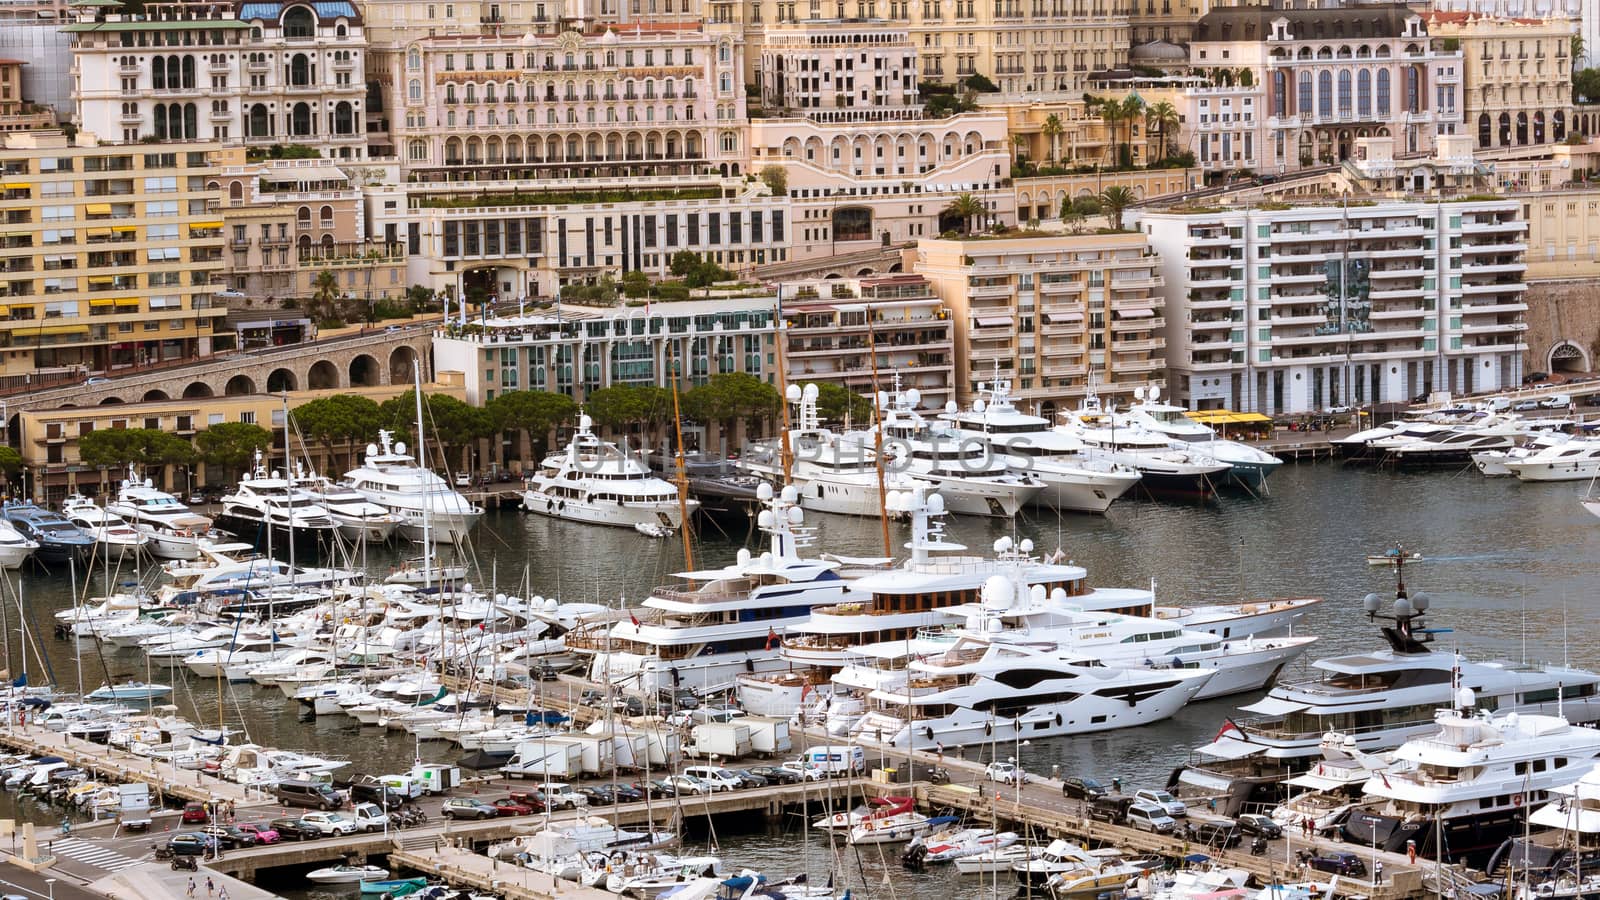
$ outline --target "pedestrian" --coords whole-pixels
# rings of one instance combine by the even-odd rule
[[[218,900],[228,900],[228,894],[225,885],[221,887],[219,894]]]
[[[1216,811],[1216,798],[1213,796],[1208,798],[1208,808],[1210,812],[1214,814]]]
[[[1417,850],[1415,840],[1408,840],[1406,843],[1406,850],[1408,858],[1408,862],[1413,865],[1416,863]]]
[[[207,893],[208,897],[214,896],[215,890],[215,886],[211,877],[207,876],[205,884],[206,884]]]
[[[1384,864],[1382,860],[1377,860],[1374,866],[1375,882],[1380,883],[1383,881]]]
[[[187,891],[187,898],[194,898],[196,891],[196,880],[191,876],[188,880]]]
[[[937,760],[942,765],[944,752],[943,749],[942,742],[936,743]]]

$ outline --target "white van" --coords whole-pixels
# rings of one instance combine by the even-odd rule
[[[866,770],[865,750],[859,745],[825,745],[807,748],[796,761],[796,765],[802,770],[812,769],[820,771],[827,776],[843,776],[864,774]]]
[[[688,766],[683,769],[683,774],[702,780],[710,786],[713,792],[738,790],[742,785],[742,781],[728,769],[717,766]]]

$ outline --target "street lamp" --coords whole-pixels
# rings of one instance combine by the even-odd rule
[[[48,900],[53,900],[53,887],[57,879],[53,878],[46,878],[45,883],[48,894]]]

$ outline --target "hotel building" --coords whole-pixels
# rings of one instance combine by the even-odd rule
[[[779,286],[785,335],[785,366],[790,384],[834,383],[867,398],[896,384],[905,389],[917,389],[922,395],[922,407],[938,409],[954,397],[953,385],[955,354],[951,316],[929,281],[912,273],[871,278],[784,283]]]

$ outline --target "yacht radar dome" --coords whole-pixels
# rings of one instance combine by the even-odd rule
[[[1135,399],[1142,401],[1145,399],[1145,388],[1141,386],[1142,387],[1136,387],[1133,392]]]
[[[980,414],[986,411],[987,405],[985,401],[981,399],[978,399],[973,402],[973,411]],[[952,401],[952,406],[954,405]]]
[[[784,487],[780,493],[780,497],[783,503],[794,504],[798,502],[799,497],[798,488],[791,484]]]
[[[758,515],[757,523],[759,528],[766,529],[772,528],[774,523],[774,516],[771,510],[762,510]]]
[[[1045,587],[1041,584],[1034,584],[1030,589],[1030,598],[1036,603],[1042,604],[1046,599],[1047,596]]]
[[[927,498],[927,507],[929,515],[942,515],[945,511],[945,504],[942,495],[935,493]]]
[[[798,506],[793,506],[789,508],[787,516],[789,523],[797,526],[802,524],[804,520],[804,514],[802,509]]]
[[[579,424],[579,428],[583,430],[587,430],[591,429],[593,425],[593,421],[591,417],[585,414],[580,416]]]
[[[396,455],[404,455],[407,451],[407,446],[405,442],[398,442],[393,445]]]
[[[759,501],[765,502],[771,500],[774,493],[772,483],[764,481],[758,485],[756,492],[756,496]]]
[[[801,401],[803,396],[802,388],[797,384],[790,384],[786,390],[786,399],[791,403],[797,403]]]
[[[1399,597],[1394,602],[1394,615],[1398,618],[1407,618],[1413,616],[1416,611],[1410,600],[1404,597]]]
[[[1068,596],[1065,589],[1058,587],[1051,590],[1050,595],[1050,599],[1054,602],[1060,603],[1065,602]]]
[[[1161,392],[1160,386],[1156,385],[1150,385],[1147,396],[1153,402],[1159,399]]]
[[[815,383],[811,383],[804,386],[802,393],[802,398],[807,401],[813,401],[817,400],[819,393],[818,387]]]
[[[952,399],[945,404],[945,412],[948,414],[955,414],[958,410],[957,404]],[[977,410],[977,403],[974,404],[974,409]]]
[[[1034,549],[1034,545],[1031,539],[1025,537],[1021,542],[1019,546],[1020,551],[1024,554],[1031,554]]]
[[[366,455],[371,456],[377,455],[379,449],[377,443],[370,443],[366,445]]]
[[[736,563],[740,566],[748,565],[751,559],[750,549],[741,547],[736,554]]]
[[[1472,688],[1463,686],[1457,692],[1457,704],[1462,708],[1474,708],[1476,705],[1476,699],[1475,692]]]
[[[985,582],[982,588],[981,594],[985,607],[995,609],[1004,609],[1009,607],[1013,591],[1013,587],[1011,581],[1003,575],[992,575]]]
[[[1004,554],[1010,551],[1013,546],[1013,542],[1009,536],[1003,536],[995,540],[993,547],[995,554]]]

